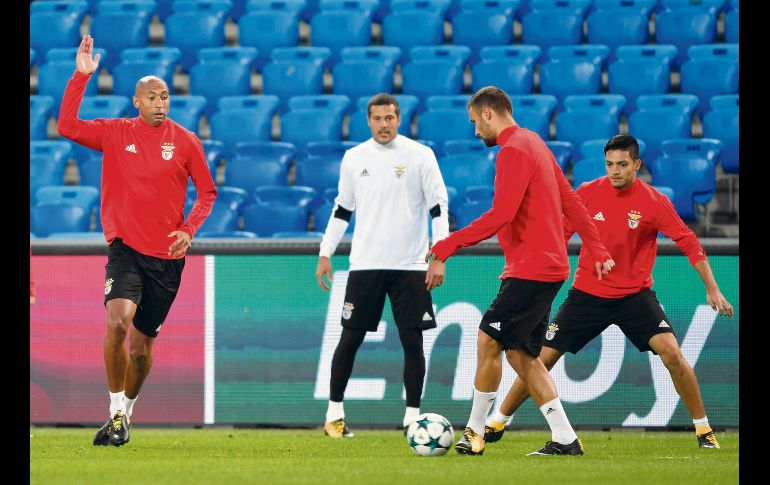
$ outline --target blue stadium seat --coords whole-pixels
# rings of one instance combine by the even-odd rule
[[[494,195],[494,189],[493,185],[478,185],[474,186],[469,186],[466,188],[464,196],[466,201],[487,201],[491,205]]]
[[[479,139],[455,139],[453,140],[447,140],[444,144],[444,154],[448,156],[469,154],[485,156],[491,160],[495,160],[498,152],[499,152],[499,146],[493,147],[488,147]]]
[[[565,98],[565,110],[557,115],[556,124],[556,136],[558,140],[571,142],[574,146],[579,146],[583,141],[599,138],[609,138],[620,133],[619,124],[621,111],[625,103],[625,98],[621,95],[576,95]]]
[[[44,204],[31,207],[30,212],[30,230],[38,237],[47,237],[50,233],[71,232],[88,232],[90,223],[90,219],[91,213],[78,206],[69,204]]]
[[[261,237],[269,237],[276,232],[287,231],[307,231],[308,215],[307,210],[301,207],[267,203],[255,203],[250,205],[245,209],[243,214],[244,220],[244,230],[258,234]]]
[[[34,49],[30,48],[30,70],[34,64],[36,57],[36,53]]]
[[[344,47],[355,46],[368,46],[371,42],[371,16],[378,4],[378,0],[321,0],[320,5],[320,12],[313,16],[310,22],[310,43],[315,46],[327,47],[333,52],[329,60],[331,65],[337,64],[340,52]]]
[[[543,51],[544,57],[549,47],[560,45],[574,45],[582,43],[583,31],[583,21],[590,3],[588,1],[584,2],[566,1],[562,2],[554,2],[549,5],[545,2],[536,2],[532,6],[532,10],[522,17],[522,43],[527,44],[538,45]]]
[[[197,53],[201,48],[225,46],[225,31],[224,26],[227,15],[232,5],[228,0],[208,0],[204,1],[188,0],[180,0],[173,3],[173,13],[164,21],[165,33],[165,45],[179,48],[182,54],[181,65],[184,72],[188,72],[197,59]]]
[[[172,67],[172,71],[176,69],[181,59],[181,51],[175,47],[170,47],[154,46],[156,47],[136,48],[132,48],[124,49],[120,54],[120,58],[121,62],[132,63],[163,63],[168,64]]]
[[[739,41],[739,11],[735,9],[726,14],[725,19],[724,25],[725,37],[725,41],[729,43],[733,43],[737,44]]]
[[[704,159],[716,165],[719,159],[724,146],[720,140],[711,138],[704,138],[698,139],[685,138],[681,139],[673,139],[667,140],[662,143],[662,153],[664,157],[668,157],[691,156]]]
[[[101,231],[87,232],[76,232],[58,232],[52,233],[48,235],[48,239],[87,239],[100,240],[104,241],[104,235]]]
[[[297,149],[298,154],[304,153],[307,143],[315,141],[342,141],[342,119],[351,101],[347,96],[339,95],[325,95],[323,96],[297,96],[290,98],[288,105],[290,110],[281,117],[281,141],[292,143]]]
[[[466,201],[458,205],[455,210],[455,224],[456,230],[464,228],[491,208],[491,202],[483,200],[479,200],[475,201]]]
[[[400,48],[392,46],[368,46],[362,47],[347,47],[342,49],[340,56],[342,61],[358,61],[363,60],[380,62],[387,66],[391,70],[395,68],[402,56],[402,52]]]
[[[628,115],[636,110],[636,98],[641,95],[648,94],[664,94],[669,92],[671,87],[670,78],[670,66],[677,53],[676,47],[669,45],[647,45],[643,46],[623,46],[619,47],[616,54],[618,60],[608,67],[609,93],[620,94],[626,97],[627,101],[624,112]]]
[[[702,118],[709,107],[709,101],[714,95],[738,94],[739,79],[738,44],[713,44],[693,46],[688,49],[689,59],[681,65],[681,92],[693,94],[699,97],[698,115]]]
[[[82,208],[89,213],[96,206],[99,201],[99,189],[91,186],[73,186],[58,185],[54,186],[43,186],[38,189],[36,193],[36,205],[51,204],[65,204],[74,205]]]
[[[644,139],[647,144],[647,160],[654,160],[661,155],[661,146],[663,141],[675,138],[690,138],[692,117],[698,99],[692,95],[653,95],[649,96],[640,96],[637,101],[638,110],[628,118],[628,132],[639,138]],[[649,164],[648,169],[653,168]]]
[[[252,232],[244,231],[224,231],[220,232],[212,231],[205,231],[203,232],[199,232],[195,235],[197,239],[204,238],[230,238],[247,239],[251,239],[258,238],[258,235]]]
[[[251,91],[251,64],[258,54],[254,47],[222,47],[218,48],[204,48],[199,50],[198,55],[199,62],[190,68],[190,94],[204,96],[208,101],[206,112],[208,117],[216,110],[219,99],[225,96],[238,96],[249,95]]]
[[[458,95],[437,95],[429,96],[425,101],[425,105],[428,110],[440,110],[444,109],[451,110],[463,110],[467,112],[467,104],[470,99],[471,95],[463,94]]]
[[[30,95],[30,140],[48,140],[47,128],[48,122],[51,116],[53,108],[55,102],[53,96],[35,95]]]
[[[199,134],[199,125],[200,119],[208,102],[206,98],[202,96],[180,96],[170,96],[169,116],[171,119],[189,130]]]
[[[464,46],[446,46],[442,47],[414,47],[410,52],[411,61],[404,65],[402,70],[403,88],[403,93],[417,96],[423,104],[427,97],[434,95],[453,95],[460,94],[463,90],[463,73],[464,67],[470,54],[470,49]],[[424,103],[418,110],[424,108]]]
[[[239,187],[225,186],[220,186],[213,206],[222,205],[235,212],[236,214],[240,212],[250,200],[248,191]],[[186,218],[197,199],[197,189],[193,186],[188,186],[187,190],[184,211]]]
[[[430,140],[441,146],[449,140],[464,139],[476,139],[475,134],[475,127],[469,120],[467,109],[464,107],[461,109],[453,109],[449,108],[437,109],[429,109],[421,113],[418,118],[417,133],[420,138]]]
[[[533,68],[541,56],[542,50],[537,45],[508,45],[506,46],[489,46],[481,48],[479,55],[481,61],[515,61],[526,64]]]
[[[29,29],[30,35],[30,47],[41,54],[52,48],[77,46],[80,41],[80,28],[82,20],[89,7],[85,1],[39,1],[30,3]],[[72,64],[74,67],[74,56]]]
[[[472,91],[476,92],[483,87],[493,85],[498,87],[510,95],[523,94],[530,94],[534,92],[534,68],[532,64],[516,57],[501,57],[488,60],[483,58],[483,53],[481,61],[472,66]]]
[[[212,207],[209,215],[199,229],[200,232],[213,232],[234,231],[238,230],[238,213],[225,204],[215,204]]]
[[[308,211],[311,203],[316,199],[317,193],[315,189],[311,187],[298,185],[290,186],[266,185],[268,186],[258,186],[252,192],[254,199],[257,203],[265,203],[289,206],[295,206],[304,208]]]
[[[566,174],[569,163],[572,158],[574,150],[572,143],[563,141],[547,141],[546,144],[551,150],[562,172]]]
[[[236,96],[224,97],[219,100],[219,110],[210,118],[211,132],[211,138],[224,142],[227,157],[230,155],[238,142],[249,141],[270,141],[272,134],[272,120],[280,102],[276,96],[268,95],[252,95],[250,96]]]
[[[716,187],[716,174],[714,164],[703,158],[684,156],[660,157],[653,161],[653,185],[671,186],[675,189],[674,206],[681,218],[689,222],[698,218],[693,204],[703,205],[708,204],[712,198]],[[708,223],[708,213],[706,219]]]
[[[371,131],[368,125],[368,117],[367,108],[370,96],[358,98],[357,105],[357,110],[352,113],[349,118],[349,125],[348,136],[351,141],[364,141],[371,138]],[[419,99],[415,96],[399,94],[395,96],[399,103],[399,108],[401,121],[398,130],[399,133],[407,137],[412,137],[411,131],[412,119],[419,105]]]
[[[37,191],[40,187],[52,185],[59,185],[63,184],[65,164],[58,162],[50,157],[42,156],[30,156],[30,206],[36,205],[36,195]]]
[[[482,155],[464,154],[466,155],[453,155],[445,156],[439,159],[439,165],[445,184],[456,188],[459,197],[464,198],[467,187],[479,185],[493,185],[494,181],[495,162],[487,157]]]
[[[717,41],[717,23],[714,15],[699,7],[687,7],[670,10],[664,10],[656,14],[655,27],[655,40],[657,44],[671,44],[677,47],[678,54],[672,65],[673,70],[678,70],[687,57],[687,51],[690,46],[697,44],[710,44]]]
[[[556,108],[557,100],[553,95],[518,95],[510,96],[512,107],[513,118],[520,126],[536,133],[544,140],[549,140],[549,129],[550,120]]]
[[[97,6],[97,13],[92,19],[90,26],[90,34],[99,46],[114,54],[103,60],[103,65],[110,73],[120,60],[118,53],[127,48],[140,48],[149,46],[149,26],[157,4],[151,0],[114,0],[100,2]]]
[[[334,207],[334,201],[330,203],[324,203],[313,211],[313,221],[314,231],[323,232],[325,231],[331,216],[332,211]],[[351,235],[355,228],[355,222],[356,216],[354,211],[344,235]]]
[[[739,170],[739,126],[738,95],[724,95],[712,97],[710,104],[712,109],[705,116],[703,120],[703,137],[719,139],[723,144],[723,150],[721,154],[721,165],[725,173],[732,174],[737,174]]]
[[[499,45],[510,45],[513,40],[513,18],[519,7],[519,0],[466,0],[460,3],[460,11],[451,19],[453,44],[470,47],[472,52],[469,62],[474,65],[479,59],[479,52],[484,46]]]
[[[67,161],[72,155],[72,150],[69,142],[58,140],[42,140],[38,141],[30,140],[30,157],[44,157],[52,160],[63,167],[66,166]]]
[[[323,239],[323,233],[316,231],[280,231],[282,232],[277,232],[272,235],[273,238],[300,238]]]
[[[299,41],[299,14],[305,6],[304,0],[273,0],[269,1],[250,1],[247,5],[247,12],[238,19],[238,41],[240,46],[256,48],[259,54],[254,67],[260,71],[269,58],[269,52],[275,47],[290,47],[297,46]]]
[[[608,46],[610,50],[608,61],[614,60],[614,53],[619,46],[641,44],[646,44],[649,39],[649,21],[652,4],[649,0],[643,2],[632,0],[627,0],[618,7],[608,8],[598,8],[587,17],[587,33],[588,43]]]
[[[275,48],[271,53],[272,61],[264,66],[262,73],[263,93],[275,95],[281,100],[280,108],[281,112],[285,111],[290,97],[300,95],[317,95],[323,93],[323,76],[324,68],[331,55],[331,51],[325,47],[297,47],[295,48]]]
[[[609,140],[606,138],[597,139],[584,141],[579,147],[578,155],[578,159],[593,158],[603,158],[605,155],[604,148]],[[642,161],[645,159],[646,145],[644,141],[637,138],[637,142],[639,146],[639,157]]]
[[[288,172],[287,167],[274,160],[262,159],[255,157],[233,157],[228,159],[225,168],[224,183],[228,186],[241,188],[250,192],[256,187],[264,185],[287,185]]]
[[[340,167],[342,159],[342,154],[336,155],[331,154],[322,156],[308,156],[297,159],[296,166],[295,179],[297,184],[314,188],[317,192],[321,193],[325,190],[330,188],[337,187],[339,181]]]
[[[325,156],[330,155],[342,157],[346,151],[358,145],[360,142],[350,141],[317,141],[308,143],[306,150],[306,154],[311,157]]]
[[[444,38],[444,15],[449,5],[449,0],[393,0],[390,7],[391,11],[382,19],[382,31],[383,43],[388,46],[394,46],[400,48],[402,52],[401,63],[406,62],[410,48],[417,46],[440,45]]]
[[[437,159],[439,159],[445,155],[443,149],[444,148],[431,140],[419,139],[414,140],[428,147],[433,151]]]
[[[573,180],[573,188],[577,189],[582,183],[587,182],[606,175],[606,166],[605,159],[603,156],[600,158],[590,158],[579,160],[574,163],[572,172]]]
[[[393,91],[393,79],[394,69],[377,60],[343,60],[334,66],[332,70],[333,80],[333,93],[347,96],[354,100],[364,96],[371,96],[378,93],[389,93]]]
[[[212,179],[216,182],[216,174],[217,168],[225,152],[225,146],[221,141],[215,140],[201,140],[201,142]]]
[[[707,11],[716,17],[726,6],[726,0],[660,0],[664,9],[678,9],[688,7],[696,7]]]
[[[161,23],[164,23],[167,18],[172,14],[172,5],[176,0],[156,0],[157,4],[157,8],[156,13],[158,16]],[[103,0],[91,0],[97,2]]]
[[[544,94],[550,94],[556,97],[560,106],[565,96],[580,94],[598,94],[601,90],[602,83],[601,76],[603,63],[609,53],[609,49],[605,46],[593,45],[595,46],[555,46],[548,50],[549,60],[540,66],[540,91]]]
[[[80,185],[94,187],[101,189],[102,162],[102,158],[101,154],[97,154],[82,161],[78,164],[78,168],[80,179]]]
[[[262,160],[275,161],[287,169],[294,158],[296,153],[296,148],[292,144],[283,142],[263,141],[258,142],[240,142],[236,144],[233,153],[235,157],[244,157]]]
[[[675,194],[674,190],[670,187],[666,186],[653,186],[653,188],[657,190],[659,192],[664,195],[673,203],[674,198]]]
[[[59,111],[62,97],[68,81],[73,75],[75,71],[74,60],[77,52],[77,48],[59,48],[53,49],[46,53],[46,63],[40,66],[38,70],[38,94],[50,96],[54,98],[53,115],[57,119]],[[98,93],[98,85],[97,76],[92,76],[86,85],[85,96],[96,96]],[[102,54],[102,59],[107,58],[107,51],[96,48],[95,52]]]
[[[645,13],[649,17],[655,8],[658,0],[593,0],[592,4],[594,9],[591,13],[598,10],[605,10],[619,8],[624,8],[639,9]]]

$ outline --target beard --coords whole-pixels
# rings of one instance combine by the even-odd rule
[[[482,140],[487,147],[492,147],[497,145],[496,138],[493,138],[481,137]]]

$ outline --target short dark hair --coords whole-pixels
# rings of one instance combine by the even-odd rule
[[[467,108],[472,108],[478,111],[483,108],[487,107],[499,114],[512,114],[512,105],[509,97],[505,92],[498,88],[493,86],[487,86],[480,89],[472,95],[467,104]]]
[[[395,111],[397,116],[400,117],[400,108],[398,100],[394,96],[385,93],[381,93],[374,96],[368,101],[367,108],[367,119],[371,114],[371,106],[382,106],[391,104],[395,106]]]
[[[606,144],[604,148],[604,154],[611,150],[615,150],[628,151],[632,160],[639,160],[639,146],[636,138],[630,135],[615,135]]]

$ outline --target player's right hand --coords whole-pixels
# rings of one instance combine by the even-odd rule
[[[608,259],[603,262],[595,262],[595,266],[597,273],[598,280],[602,280],[602,274],[608,274],[610,270],[614,267],[615,263],[613,259]]]
[[[320,287],[327,292],[329,290],[332,279],[332,270],[331,265],[330,258],[324,256],[320,256],[315,274]],[[324,279],[324,275],[329,282],[328,286]]]
[[[76,57],[76,68],[78,72],[88,75],[96,71],[98,68],[100,57],[99,53],[96,54],[95,58],[92,57],[93,53],[93,38],[89,35],[84,35],[80,45]]]

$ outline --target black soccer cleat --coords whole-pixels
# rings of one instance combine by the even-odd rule
[[[583,455],[584,453],[582,443],[579,438],[568,444],[562,444],[552,441],[548,441],[542,449],[528,454],[527,456],[563,455]]]
[[[708,432],[700,435],[697,435],[698,443],[699,448],[714,448],[718,449],[720,446],[712,430]]]
[[[104,425],[99,429],[94,437],[93,442],[93,446],[108,446],[110,443],[110,434],[112,423],[111,418],[108,418]]]
[[[505,429],[506,423],[502,422],[492,421],[490,425],[486,425],[484,431],[484,439],[485,443],[491,443],[499,441],[503,436]]]
[[[123,411],[119,411],[110,418],[111,426],[111,430],[109,433],[109,442],[114,446],[121,446],[127,443],[130,439],[129,426],[129,419]]]
[[[485,444],[483,438],[470,427],[466,427],[460,440],[455,445],[455,449],[458,454],[475,455],[483,455]]]

